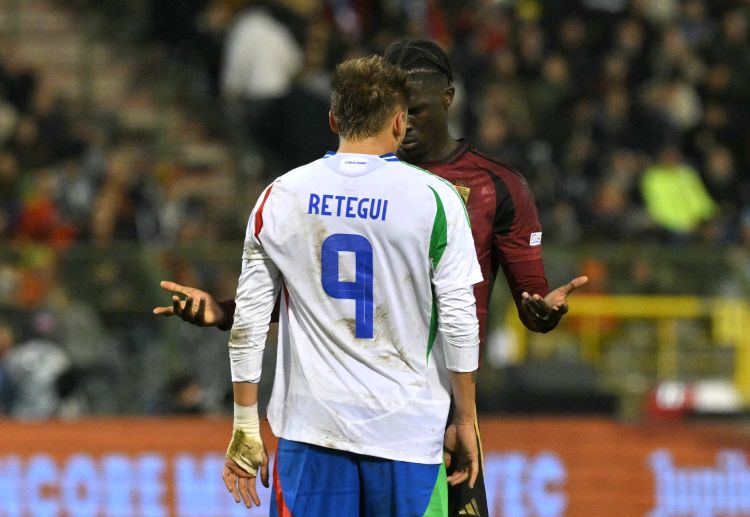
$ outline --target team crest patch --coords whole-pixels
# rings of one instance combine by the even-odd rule
[[[463,185],[458,184],[454,184],[454,186],[457,190],[463,199],[466,205],[467,203],[468,205],[468,201],[471,189],[470,188]]]
[[[540,246],[542,241],[542,232],[534,232],[530,234],[530,240],[529,242],[530,246]]]

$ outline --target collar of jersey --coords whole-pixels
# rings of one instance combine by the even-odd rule
[[[400,161],[398,157],[393,153],[388,153],[377,156],[386,161],[393,162]],[[335,151],[328,150],[323,157],[323,159],[326,159],[337,154]],[[358,155],[367,156],[374,156],[372,155],[366,155],[362,153],[341,153],[344,154]]]

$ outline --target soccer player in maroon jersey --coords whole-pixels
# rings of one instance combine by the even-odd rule
[[[453,138],[448,130],[447,113],[454,99],[452,68],[445,52],[433,42],[422,40],[407,40],[392,44],[386,51],[385,58],[409,72],[409,99],[407,133],[398,154],[401,159],[417,165],[453,183],[466,202],[478,258],[485,280],[474,287],[480,326],[480,341],[484,343],[491,290],[498,271],[502,268],[522,322],[532,331],[547,332],[553,329],[568,309],[567,298],[571,292],[588,282],[586,277],[579,277],[556,289],[550,290],[544,272],[541,249],[542,232],[533,196],[524,178],[516,171],[484,154],[467,142]],[[163,288],[174,293],[172,306],[154,308],[154,314],[177,315],[186,321],[202,326],[217,326],[225,330],[231,327],[234,309],[233,301],[218,302],[207,292],[170,282],[161,282]],[[482,472],[472,490],[467,483],[449,488],[449,516],[469,515],[487,516],[488,512]],[[450,427],[446,430],[446,463],[449,463],[454,441]]]

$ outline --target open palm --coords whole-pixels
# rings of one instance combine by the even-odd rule
[[[193,287],[183,286],[171,281],[161,281],[160,286],[164,289],[173,293],[171,306],[154,307],[153,313],[157,315],[170,316],[177,316],[185,321],[198,326],[217,326],[223,324],[227,316],[224,310],[214,297],[208,293]],[[180,295],[185,296],[184,300]]]
[[[588,277],[584,276],[580,276],[572,280],[566,284],[551,291],[544,298],[537,294],[531,295],[525,291],[522,295],[522,307],[531,316],[545,321],[551,319],[560,319],[568,310],[568,296],[577,289],[585,285],[588,281]]]

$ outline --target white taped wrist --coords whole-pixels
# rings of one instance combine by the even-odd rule
[[[234,403],[234,418],[232,439],[229,445],[226,456],[249,474],[255,476],[259,467],[264,463],[264,447],[259,430],[259,421],[257,403],[250,406],[244,406]]]
[[[233,427],[242,431],[247,435],[252,436],[260,436],[260,427],[257,403],[250,406],[243,406],[235,403],[234,406],[234,418]]]

